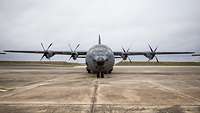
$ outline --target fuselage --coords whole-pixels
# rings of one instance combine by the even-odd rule
[[[95,73],[99,73],[99,72],[107,74],[105,73],[111,73],[113,69],[114,63],[115,62],[114,55],[112,51],[108,46],[100,44],[99,44],[97,45],[96,45],[90,48],[87,53],[86,58],[86,63],[88,72]]]

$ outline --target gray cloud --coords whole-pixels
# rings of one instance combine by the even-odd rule
[[[124,0],[49,0],[1,0],[0,3],[0,49],[2,50],[6,49],[29,50],[41,50],[40,42],[44,42],[46,46],[50,43],[54,42],[53,50],[69,50],[68,43],[72,43],[75,47],[76,43],[81,43],[81,50],[87,50],[91,46],[97,43],[98,34],[101,33],[103,43],[109,45],[114,50],[121,50],[121,46],[128,48],[130,45],[134,51],[148,51],[147,43],[150,42],[154,47],[159,46],[159,51],[200,51],[199,41],[200,43],[200,13],[199,0]],[[0,55],[0,59],[6,59],[5,56]],[[17,59],[15,55],[11,58]],[[31,57],[26,58],[23,59],[31,59]],[[8,54],[12,56],[16,54]]]

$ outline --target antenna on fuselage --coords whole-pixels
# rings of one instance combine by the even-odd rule
[[[101,44],[101,38],[99,33],[99,43],[97,44]]]

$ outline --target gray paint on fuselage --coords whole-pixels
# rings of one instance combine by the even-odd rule
[[[109,73],[107,72],[112,71],[114,64],[115,61],[113,52],[112,52],[111,48],[108,47],[108,46],[100,44],[96,45],[90,48],[87,53],[86,57],[86,61],[87,69],[88,69],[93,73],[101,72],[105,73]],[[105,61],[103,65],[98,65],[97,63],[97,59],[100,59],[101,58]]]

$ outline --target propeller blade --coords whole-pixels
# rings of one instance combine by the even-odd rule
[[[79,43],[74,50],[74,53],[80,45]]]
[[[153,52],[154,52],[151,46],[150,45],[149,43],[148,45],[150,49],[152,53]]]
[[[41,45],[44,51],[45,51],[45,49],[43,45],[43,43],[41,43]]]
[[[132,62],[130,56],[129,58],[128,56],[128,58],[130,62],[131,64]]]
[[[66,57],[65,62],[67,62],[67,58]]]
[[[72,57],[73,56],[71,56],[68,61],[70,61]]]
[[[51,47],[53,43],[52,43],[48,46],[47,50],[49,50],[50,46]]]
[[[70,49],[72,53],[73,51],[71,47],[71,44],[68,44],[68,45]]]
[[[40,60],[41,61],[44,57],[45,56],[44,53]]]
[[[126,52],[124,48],[122,47],[123,52],[125,53]]]
[[[155,56],[157,63],[159,63],[159,61],[157,57]]]
[[[157,46],[154,51],[155,53],[158,48]]]

